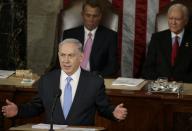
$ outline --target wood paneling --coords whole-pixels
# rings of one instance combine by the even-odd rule
[[[157,93],[153,93],[150,95],[148,95],[144,87],[139,91],[120,90],[107,88],[106,92],[112,104],[116,105],[120,103],[124,103],[124,105],[128,110],[128,115],[126,120],[119,122],[111,121],[96,115],[96,126],[101,126],[105,128],[110,131],[128,131],[126,130],[133,131],[172,131],[174,124],[178,124],[173,120],[175,113],[183,112],[192,112],[192,94],[190,93],[192,85],[190,84],[186,84],[186,88],[184,88],[184,93],[179,96],[177,94]],[[37,93],[37,89],[35,87],[31,88],[23,88],[7,86],[5,87],[0,87],[0,98],[1,106],[7,97],[17,103],[21,103],[26,102],[32,98]],[[26,123],[37,123],[42,121],[43,115],[39,117],[35,117],[30,119],[21,119],[13,120],[5,119],[4,123],[5,129],[8,129],[12,124],[19,125]]]

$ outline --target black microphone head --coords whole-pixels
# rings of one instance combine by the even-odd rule
[[[62,92],[60,88],[57,93],[57,97],[60,97]]]

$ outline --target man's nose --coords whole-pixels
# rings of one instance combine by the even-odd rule
[[[63,56],[62,62],[69,62],[69,57],[65,56],[64,58]]]

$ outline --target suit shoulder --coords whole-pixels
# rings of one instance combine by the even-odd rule
[[[96,72],[90,72],[83,70],[82,69],[82,74],[83,76],[88,78],[91,79],[102,81],[104,80],[103,77]]]
[[[100,25],[98,29],[108,33],[117,34],[117,32],[104,26]]]
[[[164,30],[162,31],[153,33],[152,36],[153,37],[162,37],[162,36],[170,34],[170,30]]]
[[[41,79],[48,79],[59,75],[60,74],[60,70],[59,69],[55,69],[57,70],[54,70],[45,74],[41,76]]]

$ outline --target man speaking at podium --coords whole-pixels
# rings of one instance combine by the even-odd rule
[[[127,109],[123,107],[123,104],[120,104],[115,107],[109,104],[105,91],[104,80],[99,76],[90,72],[84,70],[79,67],[81,63],[83,58],[82,48],[82,44],[78,40],[74,39],[66,39],[59,44],[59,49],[58,53],[61,69],[55,70],[43,76],[39,81],[38,94],[34,99],[27,103],[19,106],[8,100],[6,100],[7,105],[2,107],[2,111],[4,116],[9,117],[30,117],[38,115],[43,112],[46,112],[46,117],[45,122],[49,124],[52,120],[54,124],[77,125],[94,125],[95,116],[96,110],[103,116],[112,120],[125,120],[127,113]],[[54,101],[56,97],[59,97],[58,101]],[[55,110],[52,110],[54,104],[55,106]],[[61,90],[61,93],[58,91]]]

